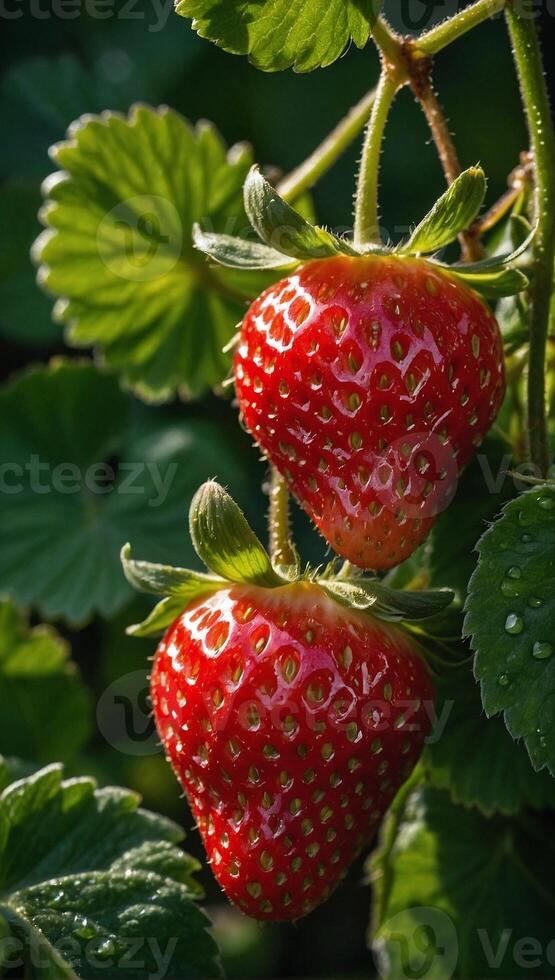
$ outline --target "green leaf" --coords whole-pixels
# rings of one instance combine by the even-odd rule
[[[246,583],[270,588],[286,584],[274,570],[268,554],[248,524],[243,513],[227,492],[216,481],[209,481],[198,490],[191,504],[190,513],[190,533],[197,554],[210,570],[231,582]]]
[[[446,724],[438,740],[430,743],[425,752],[425,764],[430,781],[435,787],[449,791],[454,802],[468,806],[475,806],[488,817],[497,811],[506,815],[516,814],[525,807],[542,808],[555,808],[555,781],[547,771],[535,774],[523,743],[514,743],[500,717],[487,719],[483,712],[478,685],[466,665],[452,666],[437,680],[438,700],[436,711],[439,718],[446,717]],[[469,746],[476,746],[478,750],[469,752]]]
[[[6,962],[11,966],[17,958],[36,967],[36,955],[42,956],[44,976],[106,976],[106,969],[125,968],[127,954],[134,947],[134,977],[145,979],[161,966],[160,953],[167,958],[165,972],[180,977],[213,977],[221,974],[215,943],[207,931],[209,922],[194,902],[198,889],[191,876],[199,864],[177,847],[184,835],[179,827],[166,819],[138,808],[138,796],[118,788],[97,789],[92,779],[63,780],[60,766],[51,766],[4,789],[0,797],[0,921],[5,921],[16,944]]]
[[[60,328],[51,321],[51,305],[35,281],[35,270],[30,257],[31,246],[40,230],[37,214],[40,204],[40,191],[36,185],[13,181],[0,187],[0,334],[17,343],[44,346],[60,342]]]
[[[45,181],[43,219],[48,228],[36,242],[34,253],[42,285],[58,299],[54,310],[58,320],[67,325],[67,341],[77,346],[94,346],[108,366],[120,373],[125,383],[147,400],[162,401],[176,394],[189,398],[221,383],[228,373],[231,355],[221,352],[244,314],[250,291],[248,284],[240,291],[227,270],[208,266],[192,242],[192,225],[201,219],[215,230],[234,228],[239,232],[248,227],[240,193],[251,162],[251,151],[243,144],[228,151],[211,123],[201,123],[194,130],[179,114],[161,106],[158,110],[142,105],[133,107],[128,117],[108,112],[99,117],[87,116],[70,128],[68,141],[53,148],[52,156],[63,170]]]
[[[77,57],[66,54],[56,58],[35,57],[20,61],[5,74],[0,91],[1,99],[0,123],[2,128],[4,148],[0,165],[0,175],[40,180],[46,175],[48,166],[47,152],[50,145],[61,137],[71,121],[86,112],[100,112],[108,104],[114,109],[126,109],[128,102],[122,93],[103,76],[99,65],[96,71],[89,71]]]
[[[193,28],[203,37],[213,41],[225,50],[235,54],[248,54],[253,64],[262,70],[275,71],[291,67],[300,72],[328,66],[340,57],[352,40],[357,47],[362,48],[368,40],[381,6],[377,0],[178,0],[176,7],[177,14],[193,19]]]
[[[0,755],[0,793],[11,783],[24,778],[33,774],[36,767],[15,757],[4,757]]]
[[[450,977],[473,979],[491,977],[508,978],[553,976],[547,950],[553,936],[553,901],[550,873],[555,857],[552,817],[543,822],[529,813],[517,823],[500,817],[487,820],[475,810],[466,810],[454,805],[447,794],[436,790],[422,790],[405,801],[401,795],[383,826],[380,847],[369,865],[375,890],[374,952],[378,959],[379,975],[386,980],[426,978],[440,980]],[[530,936],[536,948],[530,957]]]
[[[428,584],[434,588],[446,586],[455,590],[461,598],[466,598],[468,583],[476,565],[475,545],[488,524],[496,515],[502,505],[513,490],[512,484],[507,481],[506,472],[511,459],[506,443],[490,435],[461,476],[455,497],[449,507],[441,514],[428,539],[425,547]]]
[[[298,260],[324,258],[340,254],[355,255],[356,251],[348,242],[319,227],[313,225],[282,199],[275,188],[263,177],[257,166],[252,166],[244,186],[244,200],[246,212],[252,225],[262,240],[271,250]]]
[[[199,225],[195,225],[193,231],[193,240],[196,248],[213,259],[221,265],[238,269],[285,269],[297,266],[296,260],[292,260],[283,254],[259,242],[235,237],[228,235],[221,235],[203,232]]]
[[[555,489],[541,487],[527,492],[505,506],[500,518],[485,533],[478,543],[479,562],[470,582],[466,609],[465,630],[475,651],[475,674],[481,685],[482,700],[488,717],[504,712],[505,724],[513,738],[523,738],[535,770],[546,767],[555,775],[555,718],[552,707],[555,690],[555,645],[553,631],[555,616]]]
[[[49,366],[30,370],[0,390],[0,453],[4,486],[0,516],[0,591],[13,595],[20,604],[36,606],[45,618],[61,616],[78,624],[97,611],[109,617],[131,600],[133,593],[122,572],[119,551],[130,539],[138,552],[164,564],[198,564],[187,534],[186,513],[193,494],[201,482],[214,473],[217,458],[218,475],[227,480],[242,500],[248,500],[256,464],[247,441],[233,420],[185,419],[179,422],[154,409],[143,418],[141,405],[120,391],[115,378],[104,375],[88,363],[58,361]]]
[[[0,176],[40,180],[48,173],[48,147],[62,138],[69,124],[84,113],[99,113],[106,109],[126,111],[135,101],[163,102],[200,53],[197,39],[189,32],[177,32],[168,10],[156,9],[149,0],[133,0],[132,17],[112,17],[108,26],[104,17],[97,19],[93,16],[66,21],[61,32],[64,46],[70,44],[80,55],[65,54],[54,57],[36,57],[19,60],[5,72],[0,89],[0,128],[3,135],[3,150],[0,160]],[[160,57],[161,45],[165,54]]]
[[[68,644],[49,626],[38,626],[30,630],[23,615],[10,602],[0,602],[0,701],[2,708],[0,715],[0,750],[3,755],[18,756],[41,764],[55,757],[67,761],[73,758],[81,749],[91,733],[91,707],[90,698],[75,665],[70,661]],[[71,730],[71,738],[66,737]]]
[[[454,594],[448,590],[408,591],[388,587],[377,579],[356,578],[349,580],[322,580],[318,583],[333,597],[352,608],[371,612],[374,616],[390,621],[417,621],[429,618],[446,609],[453,602]]]
[[[455,240],[458,234],[470,226],[478,215],[483,203],[486,191],[486,177],[481,167],[477,166],[464,171],[437,201],[431,210],[414,230],[407,242],[403,243],[397,250],[403,253],[416,254],[437,251]]]

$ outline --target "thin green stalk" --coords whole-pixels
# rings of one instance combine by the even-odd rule
[[[319,178],[327,172],[339,157],[358,135],[366,123],[370,115],[375,98],[376,90],[372,89],[354,106],[325,139],[307,159],[281,181],[277,188],[281,196],[286,200],[292,203],[315,184]]]
[[[285,481],[276,468],[272,466],[271,471],[269,519],[270,554],[274,565],[294,565],[297,559],[291,538],[289,514],[289,492]]]
[[[475,27],[504,10],[508,0],[477,0],[477,2],[421,36],[416,42],[418,50],[430,56],[434,55]]]
[[[545,475],[549,466],[549,447],[546,417],[546,391],[545,366],[555,255],[555,139],[548,95],[537,31],[533,20],[509,7],[507,11],[507,21],[529,129],[531,150],[534,159],[536,184],[535,205],[537,228],[533,246],[533,272],[530,290],[530,351],[528,373],[528,434],[530,459]]]
[[[386,123],[393,102],[398,91],[405,79],[396,72],[389,70],[384,66],[383,68],[365,138],[359,175],[355,205],[354,242],[356,246],[380,242],[378,203],[378,183],[380,158]]]

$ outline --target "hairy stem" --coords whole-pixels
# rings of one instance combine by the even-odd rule
[[[507,0],[476,0],[478,1],[418,38],[417,43],[418,49],[428,55],[434,55],[475,27],[499,13],[505,8]]]
[[[364,127],[370,115],[375,98],[376,90],[372,89],[355,105],[308,158],[280,182],[277,189],[281,196],[292,204],[303,192],[308,190],[328,171],[343,152],[353,141]]]
[[[445,116],[433,87],[429,71],[422,85],[413,84],[413,90],[421,106],[429,126],[448,184],[452,183],[460,174],[462,170],[455,145]],[[476,261],[483,257],[483,252],[478,238],[474,230],[468,229],[459,236],[464,258],[468,261]]]
[[[368,244],[380,242],[378,202],[378,188],[379,166],[385,128],[390,109],[397,93],[404,81],[403,76],[393,70],[389,70],[384,63],[370,119],[368,125],[364,142],[355,203],[354,244],[359,247]]]
[[[296,554],[291,540],[289,512],[289,492],[285,481],[276,468],[272,465],[271,470],[269,517],[270,556],[274,565],[294,565],[296,561]]]
[[[530,289],[530,352],[528,374],[528,434],[530,459],[545,475],[549,465],[549,449],[546,418],[546,392],[545,365],[555,254],[555,138],[537,31],[533,20],[511,8],[507,8],[507,19],[528,125],[535,172],[535,213],[537,228],[533,246],[533,274]]]
[[[403,64],[403,42],[402,38],[398,36],[381,16],[375,23],[372,33],[372,37],[384,60],[389,64],[399,69]]]

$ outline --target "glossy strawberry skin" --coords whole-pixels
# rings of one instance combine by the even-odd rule
[[[362,568],[385,569],[402,562],[426,538],[438,515],[453,498],[459,473],[472,456],[498,414],[505,390],[503,350],[499,327],[489,308],[473,291],[424,260],[392,257],[337,258],[311,262],[263,293],[250,308],[244,320],[234,364],[237,397],[244,422],[265,454],[287,479],[294,494],[336,552]]]
[[[368,843],[397,789],[412,771],[428,730],[433,687],[427,668],[411,641],[400,629],[339,606],[314,584],[298,584],[272,590],[243,586],[232,586],[191,604],[166,633],[156,652],[151,681],[152,700],[159,734],[175,773],[185,790],[215,874],[230,899],[247,914],[258,919],[295,919],[309,912],[330,894],[364,845]]]

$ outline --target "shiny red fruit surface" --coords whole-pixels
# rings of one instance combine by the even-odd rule
[[[289,482],[290,488],[335,551],[360,567],[384,570],[401,562],[417,548],[454,495],[460,472],[474,453],[497,416],[505,391],[503,345],[494,315],[480,297],[455,278],[424,260],[398,257],[336,258],[311,262],[263,293],[252,305],[245,318],[234,363],[236,390],[244,422],[265,454]]]
[[[245,586],[232,586],[193,603],[172,625],[157,649],[151,680],[152,699],[158,730],[168,757],[185,790],[215,875],[230,899],[246,913],[260,919],[295,919],[309,912],[331,893],[363,847],[370,841],[389,803],[416,763],[432,718],[433,688],[428,669],[411,640],[401,629],[339,606],[314,584],[302,583],[269,590]]]

